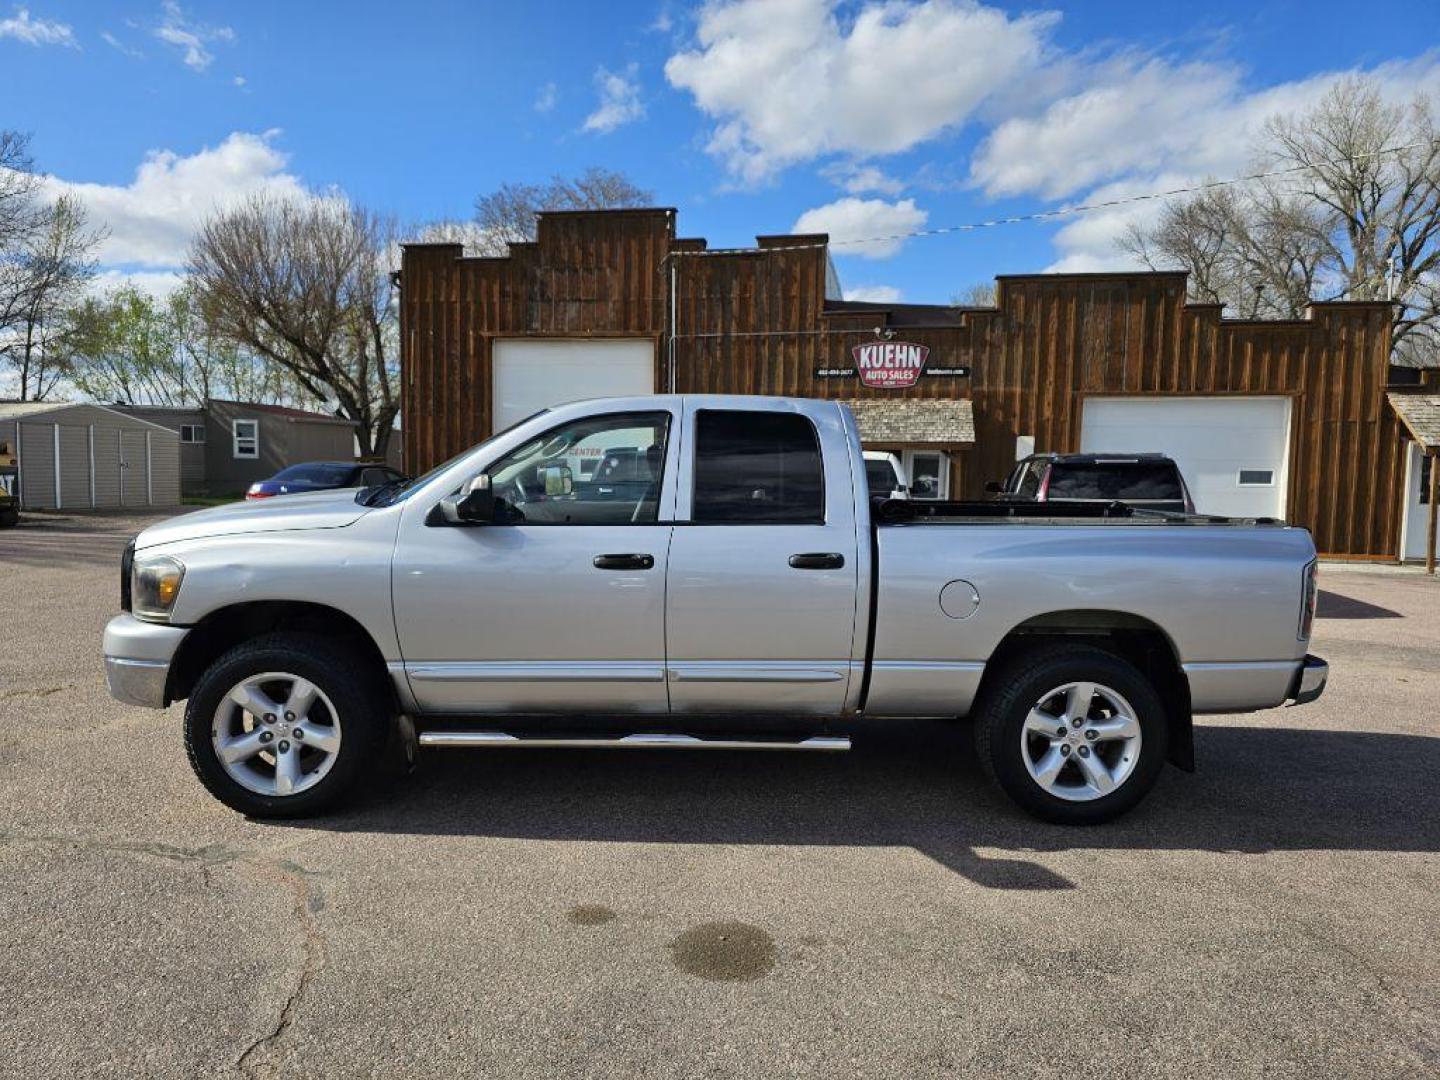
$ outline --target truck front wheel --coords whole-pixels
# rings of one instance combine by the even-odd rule
[[[1168,728],[1163,703],[1145,676],[1125,659],[1091,646],[1055,645],[1027,652],[1002,671],[974,717],[977,753],[986,772],[1021,807],[1043,820],[1064,824],[1095,824],[1112,819],[1135,806],[1156,783],[1166,758]]]
[[[279,632],[236,647],[217,659],[200,678],[188,700],[185,719],[185,744],[192,767],[208,791],[232,809],[258,818],[292,818],[318,814],[355,787],[359,777],[381,757],[393,712],[387,690],[357,657],[319,635]]]

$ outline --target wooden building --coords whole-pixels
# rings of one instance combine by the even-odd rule
[[[1423,459],[1391,400],[1407,391],[1389,386],[1390,310],[1386,303],[1316,303],[1301,321],[1224,320],[1218,306],[1187,303],[1184,273],[1000,276],[993,309],[843,301],[823,235],[761,236],[750,250],[709,250],[704,240],[679,238],[673,209],[542,213],[536,242],[511,245],[509,256],[470,258],[455,244],[408,245],[401,265],[404,462],[411,472],[428,468],[544,405],[602,394],[675,391],[814,396],[852,401],[868,444],[900,452],[922,495],[980,498],[987,481],[1004,478],[1019,455],[1032,450],[1167,451],[1180,461],[1203,512],[1272,514],[1311,528],[1321,552],[1378,561],[1424,555],[1402,544],[1418,498]]]

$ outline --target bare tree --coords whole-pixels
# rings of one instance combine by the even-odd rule
[[[361,454],[384,455],[399,408],[397,313],[389,269],[395,240],[393,223],[338,196],[292,198],[258,195],[205,221],[192,245],[188,264],[208,323],[217,335],[282,367],[311,397],[337,402],[337,414],[357,422]]]
[[[29,152],[29,136],[12,130],[0,130],[0,251],[10,250],[17,239],[28,232],[41,180],[34,170],[34,164]]]
[[[1258,184],[1254,191],[1212,187],[1189,200],[1168,205],[1152,229],[1131,226],[1119,245],[1153,269],[1186,268],[1192,297],[1203,302],[1223,304],[1241,318],[1298,318],[1314,294],[1318,276],[1324,268],[1325,252],[1318,238],[1323,231],[1323,214],[1300,196]]]
[[[1375,81],[1354,77],[1337,83],[1317,105],[1304,112],[1270,118],[1256,149],[1257,171],[1291,171],[1241,187],[1212,189],[1167,206],[1154,226],[1132,230],[1120,247],[1154,268],[1181,268],[1189,271],[1191,294],[1249,317],[1296,317],[1315,299],[1396,299],[1394,338],[1397,354],[1432,355],[1440,348],[1440,134],[1433,100],[1422,94],[1405,106],[1387,102]]]
[[[652,204],[653,193],[638,186],[622,173],[592,166],[577,177],[566,178],[556,175],[546,184],[505,183],[492,192],[478,197],[475,203],[474,233],[462,233],[455,222],[448,227],[476,255],[506,255],[508,243],[531,241],[535,238],[535,215],[542,210],[570,210],[638,207]],[[437,228],[447,228],[442,222]],[[449,239],[442,235],[435,239]]]
[[[324,403],[303,392],[294,378],[285,368],[219,335],[205,317],[198,288],[193,280],[188,280],[167,298],[163,309],[172,329],[180,371],[189,397],[198,403],[213,398],[226,398],[239,401],[316,407]]]
[[[91,254],[103,238],[103,231],[89,228],[83,207],[72,196],[64,196],[27,214],[28,222],[6,262],[10,292],[6,299],[5,323],[0,326],[0,356],[14,373],[20,400],[42,400],[52,392],[66,373],[65,341],[69,331],[71,310],[97,270]]]
[[[997,303],[997,290],[994,281],[973,283],[952,295],[950,302],[951,306],[957,308],[986,308],[995,307]]]

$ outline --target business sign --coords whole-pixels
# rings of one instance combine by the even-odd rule
[[[914,386],[923,372],[930,351],[927,346],[902,341],[877,341],[854,346],[851,350],[856,369],[863,386],[880,389],[900,389]]]

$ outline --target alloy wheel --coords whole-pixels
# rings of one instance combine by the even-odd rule
[[[1049,794],[1068,801],[1085,802],[1102,798],[1116,791],[1134,772],[1141,753],[1141,726],[1130,703],[1113,688],[1094,682],[1069,682],[1042,695],[1028,713],[1021,730],[1021,753],[1030,778]]]
[[[226,774],[249,791],[268,796],[291,796],[308,790],[320,782],[335,764],[341,743],[341,721],[330,699],[314,683],[295,674],[271,671],[249,676],[235,685],[221,701],[213,716],[211,738],[216,757]]]

